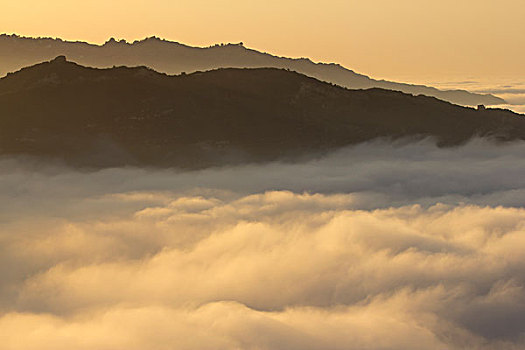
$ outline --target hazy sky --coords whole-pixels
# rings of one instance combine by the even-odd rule
[[[37,36],[50,36],[101,43],[112,36],[132,40],[154,35],[194,45],[207,45],[219,42],[244,42],[246,46],[286,56],[309,57],[315,60],[341,63],[357,71],[377,77],[415,81],[437,81],[450,79],[483,78],[525,79],[525,4],[523,0],[358,0],[273,0],[257,1],[235,0],[212,1],[206,0],[112,0],[73,1],[69,0],[0,0],[0,32]]]

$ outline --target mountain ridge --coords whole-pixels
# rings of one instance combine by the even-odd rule
[[[440,146],[459,145],[477,136],[504,141],[525,139],[525,117],[507,110],[491,109],[478,111],[422,95],[414,96],[384,89],[351,90],[291,71],[272,68],[241,69],[231,68],[173,76],[158,72],[146,67],[88,68],[61,57],[29,67],[0,79],[0,156],[20,155],[59,160],[76,167],[150,166],[194,169],[209,167],[281,160],[290,161],[312,157],[337,149],[380,138],[392,139],[433,137]]]
[[[278,56],[244,47],[241,43],[237,44],[215,45],[207,47],[195,47],[172,41],[151,37],[129,43],[123,40],[118,41],[112,38],[102,45],[92,44],[84,42],[49,38],[32,38],[1,34],[0,39],[0,75],[64,54],[70,59],[83,65],[104,68],[123,65],[130,66],[145,65],[157,71],[169,74],[176,74],[210,70],[221,68],[257,68],[270,67],[288,69],[328,82],[354,89],[363,89],[376,87],[399,91],[416,95],[421,94],[432,96],[454,103],[464,105],[496,105],[505,103],[504,99],[488,94],[477,94],[462,90],[441,90],[427,86],[376,80],[335,63],[314,62],[307,58],[291,58]]]

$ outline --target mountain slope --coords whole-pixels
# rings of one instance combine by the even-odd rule
[[[0,34],[0,76],[33,64],[54,58],[59,55],[65,55],[71,60],[87,66],[106,68],[116,65],[137,66],[147,66],[157,71],[172,74],[188,73],[223,68],[255,68],[268,67],[288,69],[325,81],[353,89],[381,88],[399,91],[416,95],[422,94],[462,105],[494,105],[506,103],[503,99],[490,95],[476,94],[461,90],[450,90],[444,91],[421,85],[413,85],[372,79],[336,64],[314,63],[307,59],[295,59],[279,57],[249,49],[239,44],[218,45],[207,48],[197,48],[154,38],[150,38],[130,44],[123,41],[110,40],[101,46],[78,42],[73,42],[44,38],[34,39]]]
[[[61,159],[72,165],[98,167],[128,165],[197,168],[210,166],[311,156],[326,151],[378,138],[435,137],[441,145],[455,145],[466,141],[476,135],[506,140],[525,139],[525,120],[521,115],[501,110],[478,111],[424,96],[413,96],[383,89],[349,90],[293,72],[271,68],[259,69],[225,69],[179,76],[168,76],[144,67],[103,69],[87,68],[58,57],[54,60],[30,67],[0,79],[0,155],[21,154]]]

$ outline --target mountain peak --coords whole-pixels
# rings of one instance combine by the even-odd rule
[[[54,59],[49,62],[51,63],[66,63],[68,62],[66,56],[62,55],[60,55],[54,58]]]
[[[112,37],[106,41],[102,46],[106,46],[117,45],[121,44],[130,45],[125,39],[122,39],[118,40],[113,37]]]

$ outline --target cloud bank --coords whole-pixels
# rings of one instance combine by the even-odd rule
[[[460,148],[440,150],[428,143],[392,146],[376,144],[349,149],[316,161],[299,164],[276,164],[186,173],[137,169],[110,169],[94,173],[82,173],[57,167],[39,167],[14,160],[2,160],[0,227],[0,342],[4,350],[51,349],[386,349],[522,349],[525,345],[525,253],[525,211],[522,207],[524,144],[515,144],[499,147],[477,141]]]
[[[509,79],[500,80],[496,79],[491,81],[482,81],[470,80],[455,82],[438,82],[430,84],[441,89],[466,89],[469,91],[484,94],[490,94],[504,99],[508,104],[493,106],[495,108],[502,108],[509,109],[517,113],[525,114],[525,84],[523,80]]]

